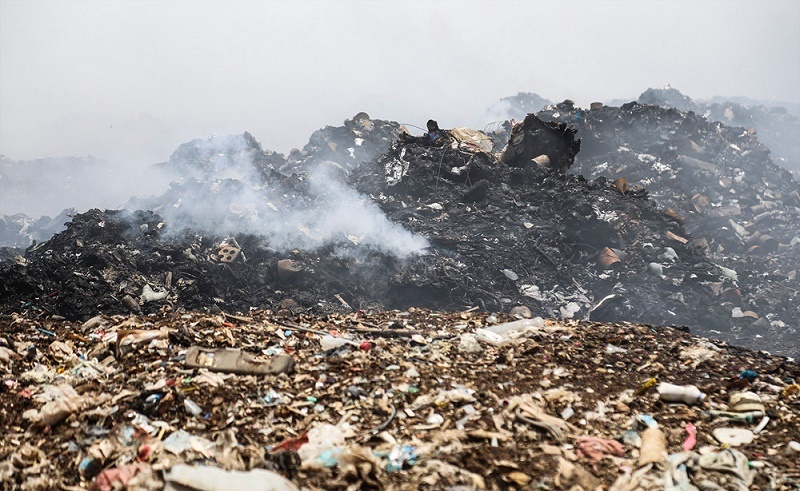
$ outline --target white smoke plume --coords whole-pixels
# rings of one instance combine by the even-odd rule
[[[294,189],[279,185],[274,180],[284,178],[268,170],[265,180],[263,169],[264,151],[246,134],[194,142],[190,154],[195,160],[195,175],[202,173],[202,180],[192,179],[176,184],[162,197],[150,199],[149,204],[134,199],[128,207],[150,207],[164,218],[169,230],[176,234],[187,230],[223,235],[239,233],[253,234],[265,238],[265,246],[277,251],[312,250],[332,244],[344,244],[343,253],[358,254],[368,251],[380,251],[402,259],[422,252],[429,244],[426,238],[413,233],[390,221],[375,203],[346,184],[341,176],[342,168],[333,163],[319,164],[297,180]]]

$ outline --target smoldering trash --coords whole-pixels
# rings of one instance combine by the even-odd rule
[[[776,165],[755,132],[712,121],[692,111],[639,103],[583,109],[568,100],[486,129],[442,128],[432,119],[425,134],[412,135],[403,125],[360,113],[339,127],[325,127],[287,156],[267,150],[249,133],[187,142],[157,168],[177,177],[164,194],[131,198],[123,209],[65,212],[65,226],[21,216],[1,217],[4,248],[0,254],[0,357],[3,371],[0,452],[2,489],[276,489],[480,490],[567,489],[675,489],[794,489],[800,482],[800,366],[798,271],[800,267],[800,191],[791,173]]]

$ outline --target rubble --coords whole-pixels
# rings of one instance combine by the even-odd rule
[[[785,392],[800,376],[800,366],[779,357],[730,347],[674,329],[637,324],[544,319],[500,347],[480,340],[478,330],[503,330],[513,317],[479,312],[437,312],[414,308],[377,314],[298,315],[289,323],[270,310],[253,309],[245,316],[188,312],[166,306],[153,314],[105,316],[87,323],[18,316],[0,321],[3,332],[3,403],[0,407],[0,479],[3,489],[272,489],[286,490],[549,489],[659,489],[666,478],[676,485],[731,489],[796,489],[800,476],[795,447],[800,439],[800,394]],[[240,350],[254,355],[285,356],[294,360],[294,372],[275,375],[234,374],[193,367],[191,354],[197,345],[206,350]],[[637,390],[650,378],[677,385],[695,384],[707,397],[695,405],[664,402],[655,390]],[[770,416],[764,426],[755,421],[735,423],[712,412],[753,409],[736,401],[752,400],[755,395]],[[134,325],[145,331],[167,332],[169,337],[133,344],[125,354],[118,354],[115,341]],[[320,343],[325,335],[373,344],[367,351],[348,344],[326,351]],[[54,419],[33,421],[26,414],[40,414],[65,397],[73,402]],[[680,355],[704,348],[713,354],[696,365],[686,364]],[[417,333],[412,337],[375,335],[399,329]],[[73,351],[57,355],[50,347],[59,342]],[[474,349],[463,350],[463,338],[474,340]],[[695,443],[687,448],[684,435],[690,430]],[[614,344],[625,351],[606,352],[605,346]],[[744,368],[757,376],[739,378]]]

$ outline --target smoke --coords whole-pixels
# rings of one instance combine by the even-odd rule
[[[84,157],[56,157],[25,161],[14,161],[0,156],[0,214],[9,214],[23,213],[32,217],[53,216],[67,208],[87,209],[92,208],[120,208],[131,195],[162,192],[168,188],[169,179],[157,169],[135,164],[123,165],[88,156]]]
[[[198,140],[182,145],[169,160],[172,170],[192,177],[173,184],[168,192],[160,197],[130,200],[127,207],[152,209],[163,217],[172,235],[190,231],[222,235],[241,233],[256,235],[265,238],[265,246],[276,251],[313,250],[334,244],[343,255],[361,255],[369,251],[379,251],[402,259],[421,252],[429,245],[427,240],[390,221],[375,203],[367,196],[359,194],[344,181],[344,169],[333,162],[320,163],[302,175],[289,177],[279,174],[269,166],[270,153],[263,151],[258,143],[249,134],[237,135]]]
[[[318,207],[306,225],[328,241],[344,237],[357,246],[385,252],[403,258],[419,252],[429,246],[427,239],[406,230],[388,219],[378,207],[367,197],[360,194],[343,182],[337,167],[320,163],[311,172],[309,176],[310,189],[312,194],[320,198]]]
[[[517,121],[521,121],[530,113],[536,113],[546,106],[553,103],[549,100],[544,98],[535,93],[523,92],[519,92],[517,95],[505,97],[496,102],[484,111],[483,120],[490,125],[513,119]]]
[[[26,241],[45,239],[62,228],[69,216],[61,211],[70,208],[70,214],[92,208],[111,209],[151,209],[164,217],[169,233],[175,235],[188,231],[214,235],[253,234],[264,238],[265,246],[276,251],[311,250],[333,245],[339,254],[357,256],[376,250],[402,259],[419,253],[429,245],[427,240],[390,221],[369,197],[358,193],[346,183],[344,169],[333,162],[323,162],[297,176],[288,177],[275,171],[285,160],[282,155],[265,150],[249,133],[194,140],[180,146],[166,163],[151,165],[113,163],[92,157],[49,158],[23,162],[0,158],[0,215],[26,214],[10,216],[0,232],[0,245],[21,246]],[[28,217],[56,216],[55,221]]]

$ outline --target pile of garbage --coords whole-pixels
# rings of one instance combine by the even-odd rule
[[[269,150],[265,151],[261,145],[248,131],[240,135],[230,135],[212,136],[207,139],[196,139],[181,145],[175,150],[168,161],[154,165],[155,168],[175,178],[180,182],[191,179],[200,180],[229,177],[236,178],[248,177],[249,172],[265,177],[275,177],[276,169],[285,163],[285,158],[282,154]]]
[[[7,215],[0,214],[0,262],[14,254],[14,249],[24,249],[34,243],[49,239],[56,233],[62,231],[65,225],[78,210],[72,208],[64,210],[55,217],[45,216],[34,218],[22,213]]]
[[[772,318],[772,309],[777,302],[779,310],[799,301],[797,272],[800,266],[800,188],[789,172],[770,161],[768,149],[761,144],[753,131],[709,121],[696,113],[636,103],[615,107],[596,107],[588,112],[566,101],[538,113],[541,119],[573,124],[582,142],[582,148],[571,171],[587,176],[623,180],[628,189],[645,189],[660,208],[685,225],[686,235],[682,239],[706,251],[710,260],[728,270],[737,272],[732,287],[710,286],[715,289],[711,301],[728,309],[735,329],[766,328],[765,336],[791,322]]]
[[[625,323],[608,324],[513,317],[468,311],[442,313],[413,308],[385,313],[288,317],[273,310],[253,309],[242,315],[189,312],[167,306],[150,315],[99,315],[82,322],[16,315],[0,320],[0,353],[3,397],[0,411],[0,481],[4,490],[181,490],[204,491],[228,489],[313,490],[507,490],[538,489],[587,490],[735,489],[790,490],[800,486],[800,366],[778,357],[736,348],[673,329]]]
[[[795,246],[800,240],[796,223],[800,215],[800,188],[789,172],[773,163],[769,157],[769,150],[760,143],[757,137],[746,130],[708,121],[695,113],[633,103],[619,107],[605,107],[588,111],[573,107],[566,108],[552,106],[538,115],[544,119],[574,124],[582,141],[582,148],[573,171],[589,178],[605,176],[611,179],[625,178],[628,184],[643,186],[659,205],[673,209],[686,221],[688,231],[698,238],[704,238],[713,252],[743,252],[766,254]]]
[[[800,132],[800,114],[795,106],[794,111],[781,106],[772,105],[768,106],[748,100],[729,100],[717,97],[709,101],[695,101],[674,88],[668,86],[661,88],[649,88],[639,96],[638,103],[674,108],[684,111],[692,111],[712,121],[721,122],[729,126],[746,128],[757,133],[759,141],[770,149],[772,161],[793,173],[796,179],[800,176],[800,142],[796,137]]]
[[[639,119],[693,118],[681,112],[640,105],[587,112],[565,103],[538,116],[531,115],[508,130],[512,136],[501,153],[484,133],[463,128],[440,130],[432,119],[426,136],[401,135],[384,154],[348,169],[327,159],[337,145],[306,145],[307,154],[290,177],[278,170],[282,163],[247,134],[225,139],[222,151],[212,151],[218,141],[191,141],[172,156],[171,164],[188,166],[196,159],[200,177],[176,183],[162,196],[132,201],[129,208],[147,211],[92,211],[74,216],[66,231],[19,254],[0,268],[0,313],[59,317],[83,321],[98,314],[154,313],[167,303],[177,308],[247,312],[252,307],[277,309],[288,313],[374,311],[420,307],[441,310],[525,311],[543,317],[688,326],[693,332],[788,356],[800,357],[797,262],[764,249],[752,260],[721,262],[713,254],[723,247],[721,235],[690,233],[712,216],[686,212],[676,190],[672,209],[655,203],[647,197],[669,198],[666,185],[655,179],[646,188],[631,184],[651,167],[629,165],[629,180],[617,175],[590,180],[568,173],[597,159],[598,149],[613,147]],[[765,165],[752,185],[780,202],[767,219],[741,223],[754,234],[768,225],[779,251],[798,226],[789,204],[791,177],[779,183],[773,166]],[[364,136],[361,148],[379,148],[392,125],[362,116],[345,122],[344,128],[323,130],[322,135],[343,135],[344,143]],[[745,164],[735,150],[720,167]],[[732,186],[747,190],[751,181],[732,179]],[[654,142],[647,147],[655,156],[663,149]],[[641,154],[641,147],[614,155]],[[648,140],[664,141],[658,132]],[[604,113],[617,122],[605,124]]]
[[[792,489],[800,485],[800,366],[789,357],[799,357],[800,196],[792,176],[775,165],[754,134],[673,109],[635,103],[584,110],[567,101],[482,132],[466,128],[442,129],[431,119],[423,136],[411,136],[397,123],[372,119],[364,113],[315,133],[306,147],[284,156],[264,149],[249,133],[187,142],[160,169],[181,176],[163,195],[132,199],[125,210],[93,210],[72,215],[65,230],[27,247],[0,251],[0,352],[3,399],[0,409],[0,481],[5,489],[175,490],[250,489],[414,490],[611,489]]]
[[[279,170],[285,174],[306,170],[323,162],[336,165],[346,170],[350,170],[363,162],[369,161],[384,153],[397,138],[408,130],[397,122],[373,119],[365,112],[359,112],[351,119],[345,120],[341,127],[327,126],[314,132],[303,149],[293,149]]]

